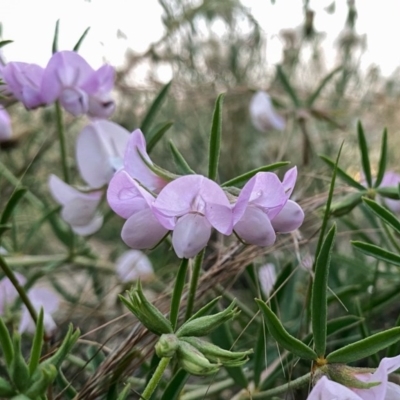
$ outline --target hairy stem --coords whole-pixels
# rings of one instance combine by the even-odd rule
[[[162,376],[169,363],[171,358],[166,357],[162,357],[158,365],[151,378],[142,394],[141,398],[145,400],[149,400],[153,393],[157,387]]]

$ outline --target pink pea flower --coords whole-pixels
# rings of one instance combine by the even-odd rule
[[[59,308],[59,298],[55,293],[45,288],[33,288],[28,291],[27,295],[31,302],[34,309],[38,312],[43,308],[44,316],[43,322],[45,331],[48,336],[52,335],[57,327],[52,316]],[[26,306],[23,306],[23,310],[19,327],[19,332],[22,333],[26,332],[32,334],[36,331],[36,327]]]
[[[91,188],[100,188],[108,183],[116,171],[122,167],[124,153],[130,136],[128,131],[114,122],[103,120],[99,120],[93,122],[82,130],[77,138],[76,149],[76,156],[78,168],[82,177]]]
[[[8,141],[11,139],[12,135],[11,122],[10,117],[8,113],[5,109],[0,106],[0,142]]]
[[[160,193],[154,203],[153,210],[160,223],[167,229],[173,231],[172,238],[172,243],[177,256],[181,258],[189,258],[193,257],[206,246],[211,234],[213,227],[223,234],[228,235],[232,233],[233,222],[231,206],[227,197],[219,185],[204,176],[198,175],[188,175],[178,178],[168,184]]]
[[[131,133],[126,149],[124,157],[124,168],[130,176],[138,181],[148,189],[157,193],[168,183],[165,180],[154,173],[149,169],[140,156],[139,152],[148,163],[152,165],[152,162],[147,153],[145,137],[144,136],[140,129],[137,129]]]
[[[12,305],[19,295],[13,284],[11,282],[7,277],[0,280],[0,316],[5,315],[7,308]],[[13,273],[21,286],[25,285],[27,279],[22,275],[18,273]]]
[[[61,51],[53,54],[44,71],[41,87],[42,96],[46,104],[50,104],[59,99],[62,106],[74,116],[78,116],[82,114],[87,114],[92,117],[107,118],[114,112],[115,106],[113,101],[110,96],[110,92],[113,86],[114,76],[114,71],[112,67],[105,65],[95,72],[91,67],[80,55],[72,51]]]
[[[164,236],[168,233],[168,229],[161,225],[157,218],[153,215],[152,206],[154,202],[154,197],[142,187],[124,170],[120,170],[113,176],[108,187],[107,194],[107,199],[110,206],[116,213],[127,220],[124,225],[121,234],[123,241],[130,247],[134,249],[147,249],[152,248],[158,244]]]
[[[270,97],[265,91],[259,91],[252,97],[249,108],[251,120],[254,127],[258,130],[262,132],[266,132],[273,129],[281,131],[285,129],[285,122],[283,118],[274,110]]]
[[[46,103],[42,96],[41,89],[41,85],[44,72],[44,69],[38,65],[21,62],[10,62],[3,67],[2,70],[3,79],[6,84],[5,92],[10,92],[16,99],[23,103],[27,109],[31,109],[36,108]]]
[[[49,182],[49,189],[54,199],[62,206],[61,216],[71,227],[73,231],[79,235],[84,236],[90,235],[97,231],[101,228],[103,221],[103,216],[97,212],[97,207],[101,201],[102,193],[101,191],[96,191],[88,193],[83,193],[72,187],[64,182],[55,175],[50,175]]]
[[[151,278],[154,274],[153,268],[151,263],[149,259],[142,251],[138,250],[130,250],[125,252],[117,259],[116,264],[117,275],[122,282],[126,282],[135,281],[139,279],[143,281]]]
[[[259,268],[258,274],[260,285],[262,291],[266,297],[270,297],[269,296],[273,288],[277,278],[275,267],[275,265],[271,263],[268,263]]]

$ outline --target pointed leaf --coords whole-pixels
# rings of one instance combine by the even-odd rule
[[[152,150],[155,146],[168,130],[172,127],[173,123],[174,122],[168,121],[170,122],[166,122],[158,124],[152,129],[150,131],[147,136],[147,144],[146,149],[149,154],[150,154]]]
[[[378,171],[375,183],[374,184],[374,188],[379,187],[383,179],[386,170],[387,158],[387,129],[385,128],[383,132],[381,144],[381,152]]]
[[[295,91],[289,81],[284,71],[283,70],[282,66],[278,65],[277,68],[277,75],[284,89],[292,100],[293,104],[294,104],[295,108],[299,108],[301,104]]]
[[[60,21],[59,18],[56,22],[54,34],[52,46],[52,52],[53,54],[57,52],[58,50],[58,45],[59,27]]]
[[[372,187],[372,179],[370,163],[369,159],[368,148],[363,128],[361,121],[358,121],[357,129],[359,146],[361,154],[361,158],[362,166],[366,181],[368,185],[368,187]]]
[[[367,338],[341,348],[331,353],[327,357],[327,361],[331,363],[350,363],[370,356],[377,353],[382,350],[399,341],[400,339],[400,327],[396,327],[373,335]]]
[[[386,250],[382,248],[372,244],[356,241],[351,241],[352,245],[357,249],[363,253],[367,255],[391,264],[398,266],[400,266],[400,255]]]
[[[223,296],[218,296],[212,300],[200,309],[189,318],[186,322],[188,322],[194,320],[203,316],[207,315],[209,311],[211,311],[221,298]]]
[[[291,163],[289,162],[278,162],[276,163],[260,167],[256,169],[247,172],[234,178],[227,181],[220,185],[223,187],[234,186],[239,187],[243,186],[246,182],[259,172],[262,172],[273,171],[289,164]]]
[[[90,29],[90,27],[89,27],[85,29],[85,30],[73,48],[74,53],[75,52],[78,52],[80,47],[88,33]]]
[[[399,188],[397,187],[382,187],[380,188],[376,188],[376,192],[383,197],[391,198],[392,199],[398,200],[400,199],[399,192]]]
[[[117,400],[126,400],[128,398],[129,392],[131,388],[131,384],[129,382],[118,396]]]
[[[336,232],[336,225],[333,225],[326,237],[319,253],[316,262],[315,275],[312,290],[311,310],[312,326],[314,340],[314,344],[316,352],[321,359],[325,354],[326,346],[327,324],[327,294],[330,260]]]
[[[208,174],[208,178],[212,180],[216,180],[218,173],[218,167],[220,152],[221,137],[222,123],[222,106],[224,94],[220,94],[217,99],[215,105],[212,121],[212,125],[210,134],[209,149],[209,159]]]
[[[165,85],[155,99],[151,105],[147,113],[144,118],[140,128],[147,140],[147,137],[149,129],[155,118],[157,113],[165,99],[172,82],[171,80],[170,82]]]
[[[185,370],[181,369],[179,369],[169,382],[163,393],[161,400],[178,400],[180,396],[179,396],[186,382],[189,377],[189,375]]]
[[[0,316],[0,343],[2,351],[3,351],[4,359],[8,368],[9,368],[13,359],[14,352],[13,348],[13,344],[8,330],[2,318]]]
[[[260,324],[258,331],[257,340],[256,345],[254,351],[254,365],[253,369],[254,371],[254,375],[253,379],[256,388],[258,388],[260,383],[262,371],[265,369],[267,356],[266,350],[267,340],[266,334],[267,332],[264,324]]]
[[[342,70],[341,66],[332,71],[323,79],[318,87],[310,96],[307,101],[307,104],[309,108],[311,108],[317,99],[324,88],[334,76],[336,73]]]
[[[345,171],[338,167],[337,168],[337,176],[350,186],[351,186],[359,190],[365,191],[366,189],[365,187],[348,175]],[[327,157],[323,155],[318,156],[330,167],[333,169],[335,166],[335,162]]]
[[[171,300],[170,319],[174,332],[176,328],[178,320],[181,298],[183,290],[185,284],[186,276],[188,265],[189,260],[184,258],[181,262],[176,278],[175,283],[173,294]]]
[[[370,210],[376,215],[384,222],[393,228],[396,232],[400,234],[400,222],[398,218],[389,210],[376,202],[375,201],[365,197],[364,196],[363,201]]]
[[[169,142],[170,149],[175,163],[178,169],[178,172],[183,175],[194,174],[196,172],[192,170],[187,162],[171,140]]]
[[[36,325],[36,329],[32,344],[31,353],[30,359],[28,364],[29,372],[31,377],[38,367],[42,349],[44,335],[44,331],[43,318],[44,317],[43,308],[41,307],[37,320]]]
[[[13,40],[4,40],[0,41],[0,48],[1,48],[7,45],[8,44],[13,43]]]
[[[274,338],[281,346],[295,355],[301,358],[309,360],[313,360],[317,359],[317,354],[309,347],[299,340],[288,333],[276,315],[272,311],[263,301],[259,299],[255,299],[265,318],[265,322],[267,326],[269,331]]]
[[[19,188],[14,191],[9,200],[1,216],[0,220],[0,224],[2,225],[6,224],[11,216],[12,213],[19,202],[28,190],[25,188]]]

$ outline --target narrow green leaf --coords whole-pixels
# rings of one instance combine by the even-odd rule
[[[398,355],[399,353],[399,347],[398,343],[394,343],[396,344],[393,344],[388,348],[386,353],[386,357],[394,357]],[[400,327],[400,315],[399,315],[396,321],[396,327]]]
[[[129,382],[124,388],[120,394],[118,395],[117,400],[126,400],[128,398],[129,392],[131,388],[131,384]]]
[[[266,348],[267,342],[266,334],[267,332],[264,324],[260,324],[259,326],[256,345],[254,351],[254,361],[253,365],[254,375],[253,379],[256,388],[258,388],[260,383],[262,373],[265,368],[266,360],[267,356],[266,355]]]
[[[167,181],[171,181],[179,177],[179,176],[168,171],[162,168],[155,164],[148,161],[138,149],[137,150],[137,151],[141,159],[150,170],[160,177],[166,180]]]
[[[189,260],[184,258],[182,260],[176,277],[174,291],[171,300],[170,319],[174,332],[176,328],[178,320],[181,298],[185,282],[188,265]]]
[[[218,296],[212,300],[200,309],[189,318],[186,322],[188,322],[196,319],[203,316],[207,315],[209,311],[211,311],[221,298],[223,296]]]
[[[13,40],[3,40],[1,41],[0,42],[0,48],[1,48],[11,43],[13,43]]]
[[[376,192],[383,197],[391,198],[392,199],[398,200],[400,199],[399,192],[399,188],[397,187],[379,187],[381,188],[376,188]]]
[[[287,93],[291,99],[293,103],[296,108],[299,108],[301,104],[299,99],[295,91],[290,83],[288,78],[283,70],[282,66],[278,65],[277,68],[277,75],[284,89]]]
[[[36,329],[32,344],[31,353],[30,359],[28,364],[29,372],[31,377],[38,367],[42,349],[44,334],[44,329],[43,320],[44,316],[43,312],[43,308],[41,307],[40,311],[37,318]]]
[[[27,191],[27,189],[25,188],[19,188],[14,191],[9,200],[1,216],[0,220],[0,224],[3,225],[7,223],[12,214],[12,213],[19,202]]]
[[[361,121],[358,121],[357,129],[358,135],[358,140],[361,156],[362,167],[368,187],[372,187],[372,179],[370,163],[369,159],[368,148],[363,128]]]
[[[256,174],[259,172],[264,172],[273,171],[278,169],[291,163],[289,162],[278,162],[276,163],[260,167],[256,169],[247,172],[241,175],[227,181],[220,185],[223,187],[234,186],[235,186],[239,187],[243,185]]]
[[[54,34],[52,46],[52,54],[56,53],[58,50],[58,45],[59,27],[60,22],[59,18],[56,22]]]
[[[278,275],[274,285],[271,293],[277,292],[272,301],[270,306],[272,311],[277,314],[279,307],[283,306],[283,302],[285,298],[287,293],[288,287],[290,287],[290,282],[288,281],[290,277],[293,272],[293,264],[289,262],[283,268]]]
[[[386,208],[375,202],[375,201],[365,197],[364,196],[363,201],[370,210],[376,215],[384,222],[393,228],[396,232],[400,234],[400,222],[394,214]]]
[[[400,266],[400,255],[386,250],[382,248],[372,244],[356,241],[351,241],[352,245],[358,250],[367,255],[391,264],[398,266]]]
[[[287,332],[278,318],[266,304],[262,300],[256,299],[255,300],[257,303],[265,318],[265,321],[269,331],[274,338],[281,346],[295,355],[301,358],[309,360],[313,360],[317,359],[317,355],[314,350],[313,350],[302,342],[291,335]]]
[[[165,99],[172,82],[171,80],[170,82],[165,85],[155,99],[151,105],[141,124],[141,129],[143,133],[147,140],[147,135],[150,127],[154,120],[157,113]]]
[[[365,191],[366,189],[365,187],[348,175],[345,171],[338,167],[337,168],[337,176],[350,186],[351,186],[359,190]],[[335,162],[329,158],[323,155],[318,156],[330,167],[333,169],[335,168]]]
[[[399,341],[400,339],[400,327],[396,327],[373,335],[367,338],[341,348],[331,353],[327,357],[327,361],[330,363],[350,363],[370,356],[377,353],[382,350]]]
[[[148,153],[152,153],[151,152],[155,146],[161,139],[168,130],[172,127],[173,123],[174,122],[168,121],[170,122],[165,122],[157,124],[153,129],[151,129],[147,136],[147,144],[146,148]]]
[[[379,187],[383,179],[385,173],[387,161],[387,129],[385,128],[383,132],[381,144],[381,152],[378,171],[375,183],[374,184],[374,188]]]
[[[161,400],[178,400],[181,392],[186,382],[189,377],[189,375],[185,370],[181,369],[179,369],[170,381],[165,389],[163,394],[161,398]]]
[[[171,139],[169,142],[170,149],[175,163],[178,169],[178,172],[183,175],[194,174],[196,172],[192,170],[187,162],[183,156],[176,147],[172,141]]]
[[[220,94],[216,101],[214,110],[213,114],[209,145],[209,159],[208,174],[208,178],[215,181],[217,179],[218,171],[218,165],[220,153],[221,134],[222,128],[222,106],[224,94]]]
[[[312,107],[314,103],[317,99],[324,88],[334,76],[336,73],[342,70],[341,66],[332,71],[322,80],[320,84],[317,88],[310,96],[307,100],[307,105],[310,109]]]
[[[90,27],[89,27],[85,29],[85,30],[73,48],[74,53],[75,52],[78,52],[80,47],[87,35],[90,29]]]
[[[316,261],[315,275],[312,290],[311,311],[312,325],[315,349],[318,356],[322,358],[325,354],[326,346],[327,324],[327,294],[330,260],[336,232],[336,225],[333,225],[326,236]]]
[[[343,197],[343,198],[336,202],[331,205],[331,208],[330,215],[336,217],[343,216],[347,214],[353,210],[357,205],[361,203],[363,194],[367,194],[362,192],[357,192],[355,193],[351,193]]]
[[[11,224],[10,224],[0,224],[0,236],[5,232],[13,227],[12,226]]]
[[[14,352],[13,348],[13,344],[8,330],[2,318],[0,316],[0,343],[3,353],[6,364],[8,368],[9,368],[13,359]]]

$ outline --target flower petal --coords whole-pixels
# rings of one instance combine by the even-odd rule
[[[155,274],[154,273],[152,265],[148,257],[142,251],[138,250],[130,250],[125,252],[117,259],[116,264],[116,270],[119,277],[122,282],[134,281],[139,279],[143,280],[147,279]]]
[[[353,392],[353,391],[346,387],[336,382],[330,380],[324,376],[320,378],[308,396],[307,400],[362,400],[364,399]]]
[[[8,113],[4,108],[0,107],[0,142],[2,142],[10,140],[12,136],[11,122],[10,117]]]
[[[205,215],[209,223],[216,229],[220,232],[226,235],[230,235],[233,230],[233,216],[231,207],[223,205],[207,202],[205,208]]]
[[[259,268],[258,275],[260,283],[261,289],[265,296],[268,297],[272,290],[276,281],[277,277],[275,267],[275,265],[271,263],[268,263]]]
[[[284,176],[282,183],[283,186],[286,194],[288,198],[290,197],[293,191],[297,178],[297,167],[295,166],[287,171]]]
[[[96,213],[92,219],[85,225],[71,225],[72,230],[77,234],[81,236],[87,236],[92,234],[96,232],[102,227],[104,218],[103,217],[100,213]]]
[[[59,97],[60,103],[63,107],[63,108],[74,116],[79,116],[88,112],[88,106],[89,99],[87,94],[83,91],[78,88],[66,88],[61,91]]]
[[[299,228],[302,224],[304,220],[304,213],[301,207],[295,202],[291,200],[288,200],[284,207],[276,217],[272,219],[272,225],[275,231],[281,233],[288,233],[293,231]]]

